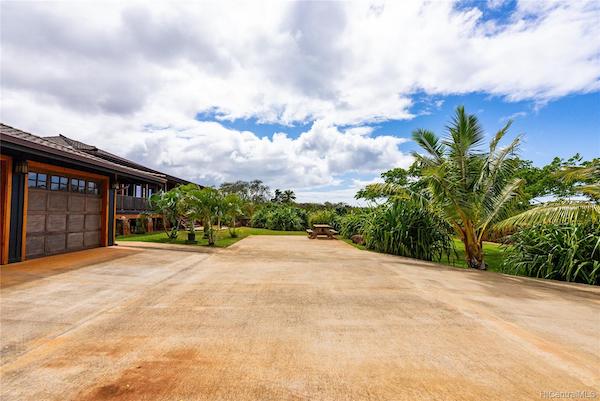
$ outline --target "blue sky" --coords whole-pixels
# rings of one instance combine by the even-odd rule
[[[600,121],[600,3],[596,0],[498,0],[398,1],[372,0],[351,2],[313,1],[201,2],[128,2],[1,2],[1,121],[41,136],[61,134],[92,144],[167,173],[203,184],[217,186],[224,181],[261,179],[272,188],[294,189],[300,201],[352,201],[356,191],[392,167],[409,167],[414,146],[409,139],[414,128],[428,128],[441,135],[456,106],[464,105],[469,113],[476,113],[490,136],[511,116],[514,120],[511,135],[524,134],[521,156],[543,166],[556,156],[567,158],[578,152],[587,159],[600,155],[599,131]]]
[[[414,106],[409,109],[416,117],[409,119],[366,124],[374,128],[372,136],[391,135],[410,139],[412,131],[418,128],[430,129],[439,135],[444,135],[447,122],[451,120],[457,106],[464,106],[468,112],[476,114],[482,124],[487,135],[491,136],[511,119],[513,123],[506,140],[507,142],[519,133],[523,136],[520,157],[533,161],[535,165],[541,166],[550,163],[554,157],[569,158],[578,152],[585,160],[600,156],[600,93],[570,95],[542,104],[532,101],[510,102],[500,97],[483,94],[476,94],[445,96],[429,96],[422,94],[414,96]],[[256,118],[238,119],[231,121],[217,119],[213,113],[198,113],[197,120],[216,121],[229,128],[242,131],[250,131],[261,137],[271,137],[274,133],[283,132],[294,139],[311,127],[312,121],[290,125],[259,123]],[[419,150],[414,143],[408,142],[400,146],[405,151]]]

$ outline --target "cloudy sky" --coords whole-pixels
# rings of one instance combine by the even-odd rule
[[[589,158],[600,155],[600,1],[489,1],[296,2],[187,2],[164,4],[149,2],[1,2],[1,118],[4,123],[43,136],[62,133],[180,177],[211,185],[234,179],[262,179],[273,188],[292,188],[302,201],[351,200],[357,188],[375,179],[383,170],[411,164],[410,131],[421,126],[441,133],[455,106],[464,104],[469,112],[477,113],[490,134],[508,119],[514,119],[513,134],[526,133],[522,156],[542,165],[556,155],[566,157],[578,152]]]

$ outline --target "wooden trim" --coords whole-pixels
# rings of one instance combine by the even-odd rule
[[[109,177],[107,176],[91,173],[74,169],[67,168],[39,162],[33,161],[28,161],[28,166],[29,170],[33,170],[37,172],[42,172],[59,173],[67,175],[70,175],[104,181],[108,181]]]
[[[3,221],[1,222],[2,226],[2,257],[0,261],[0,264],[7,264],[8,262],[10,237],[11,204],[12,192],[12,157],[5,155],[0,155],[0,163],[3,164],[1,173],[5,187],[4,192],[5,197],[4,202],[0,207],[2,207],[2,211]]]
[[[117,211],[117,191],[116,188],[113,192],[113,234],[113,245],[115,245],[116,239],[116,231]]]
[[[101,189],[102,193],[102,213],[103,219],[102,217],[101,236],[101,242],[100,240],[102,246],[108,246],[108,231],[109,209],[108,211],[109,205],[109,182],[107,179],[103,184]]]
[[[26,261],[26,230],[27,226],[28,206],[28,174],[24,174],[24,186],[23,209],[22,233],[21,256],[21,261]]]

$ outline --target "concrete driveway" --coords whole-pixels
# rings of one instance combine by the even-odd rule
[[[312,240],[302,237],[249,237],[227,249],[210,253],[192,252],[169,246],[142,248],[121,246],[2,267],[1,321],[2,359],[0,390],[1,400],[230,400],[234,401],[329,400],[523,400],[550,399],[559,392],[582,392],[575,395],[600,395],[600,288],[446,268],[434,264],[358,250],[340,241]]]

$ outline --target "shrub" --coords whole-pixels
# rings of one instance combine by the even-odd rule
[[[339,218],[339,230],[341,235],[346,238],[350,238],[354,235],[363,235],[367,225],[372,217],[374,209],[357,209]]]
[[[502,270],[506,273],[599,285],[600,281],[600,225],[586,224],[584,225],[546,225],[533,227],[520,230],[508,237],[511,245],[505,248],[505,258]]]
[[[339,231],[340,227],[339,221],[339,217],[334,209],[324,209],[318,210],[313,212],[309,214],[308,222],[311,227],[315,224],[327,224],[331,225],[335,229]]]
[[[448,256],[454,251],[451,227],[443,220],[435,214],[408,201],[398,201],[374,210],[363,229],[367,248],[386,253],[431,261],[434,260],[439,261],[444,255]]]
[[[284,205],[268,204],[257,210],[252,217],[251,222],[252,227],[272,229],[272,230],[293,231],[303,230],[307,225],[307,216],[304,210],[292,206]]]

